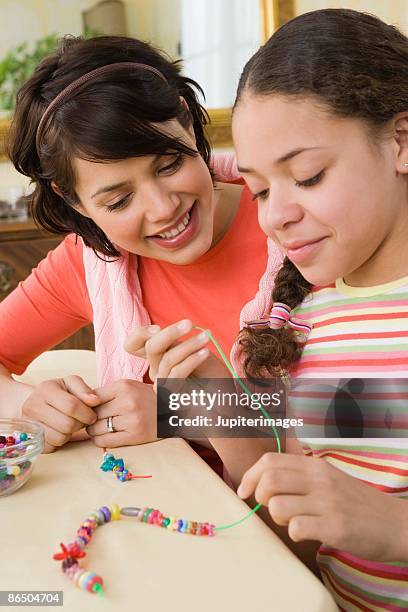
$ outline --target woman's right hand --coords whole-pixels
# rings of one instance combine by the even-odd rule
[[[22,417],[30,418],[40,423],[44,430],[45,436],[44,452],[52,452],[58,447],[62,446],[70,439],[72,434],[86,426],[91,425],[97,420],[97,415],[93,408],[100,404],[99,398],[80,376],[67,376],[69,377],[44,381],[35,387],[22,406]]]
[[[229,378],[229,372],[222,362],[213,355],[206,346],[210,339],[207,333],[203,332],[185,339],[182,338],[193,330],[193,325],[190,320],[186,319],[162,329],[156,325],[137,328],[128,338],[125,345],[126,351],[137,356],[146,358],[149,363],[149,375],[151,380],[173,378],[185,379],[192,374],[197,377],[210,378]]]

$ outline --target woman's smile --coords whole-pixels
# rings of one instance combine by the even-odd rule
[[[172,224],[156,234],[151,236],[147,236],[147,240],[153,242],[159,246],[165,248],[178,248],[184,245],[195,237],[199,230],[200,226],[199,220],[198,201],[195,200],[192,207]]]

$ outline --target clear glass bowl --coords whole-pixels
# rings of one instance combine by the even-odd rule
[[[21,487],[29,478],[33,470],[34,465],[38,456],[42,451],[44,447],[44,433],[42,427],[37,422],[26,419],[0,419],[0,436],[8,437],[12,435],[15,439],[17,434],[26,433],[27,439],[17,444],[12,445],[0,446],[0,497],[11,494]]]

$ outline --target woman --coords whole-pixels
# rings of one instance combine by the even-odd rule
[[[128,334],[136,327],[152,323],[161,327],[176,319],[192,316],[199,325],[210,328],[228,351],[239,328],[240,311],[255,293],[267,260],[266,246],[247,189],[219,182],[209,169],[210,149],[203,129],[207,119],[193,88],[199,86],[180,74],[178,63],[170,62],[148,44],[131,38],[103,37],[88,40],[64,39],[58,50],[43,61],[19,92],[9,152],[16,168],[34,181],[33,216],[42,226],[55,232],[70,234],[0,306],[0,398],[1,416],[21,415],[38,419],[44,427],[48,451],[62,445],[86,425],[96,445],[112,447],[151,440],[156,436],[155,397],[146,375],[146,360],[127,354],[123,347]],[[45,382],[34,388],[15,382],[10,374],[23,372],[33,358],[92,321],[94,325],[100,387],[92,391],[79,376]],[[281,257],[275,252],[277,266]]]

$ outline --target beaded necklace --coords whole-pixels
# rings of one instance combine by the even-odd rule
[[[62,561],[62,570],[66,575],[76,586],[89,592],[103,596],[103,577],[81,567],[78,560],[86,555],[84,549],[90,542],[96,528],[113,520],[119,520],[122,516],[135,518],[137,522],[145,523],[158,526],[178,533],[213,537],[215,532],[231,528],[243,522],[259,510],[262,504],[258,503],[250,512],[240,519],[232,523],[218,527],[208,522],[199,522],[163,515],[159,510],[151,508],[125,507],[121,508],[116,504],[105,506],[91,512],[78,529],[74,541],[68,545],[60,544],[62,552],[54,554],[53,559]],[[119,480],[123,482],[137,478],[150,478],[150,475],[142,476],[136,476],[126,469],[123,460],[115,458],[113,454],[104,449],[103,462],[100,468],[104,471],[113,471]],[[205,332],[216,348],[219,354],[232,376],[247,394],[252,398],[252,393],[241,380],[226,356],[222,348],[210,331],[194,325],[194,329]],[[281,447],[279,435],[274,425],[271,425],[277,442],[277,451],[281,453]],[[269,418],[269,414],[259,402],[257,406],[266,418]]]

